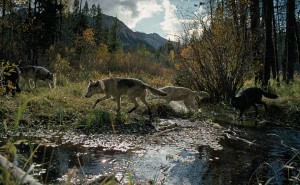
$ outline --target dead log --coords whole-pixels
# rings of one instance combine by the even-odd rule
[[[30,175],[29,175],[21,169],[17,167],[6,159],[6,158],[1,155],[0,156],[0,164],[3,168],[11,173],[20,183],[21,184],[38,185],[43,185],[35,179]]]

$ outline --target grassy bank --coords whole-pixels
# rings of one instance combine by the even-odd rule
[[[89,81],[73,82],[64,77],[59,77],[57,88],[50,90],[46,83],[42,82],[38,83],[39,87],[31,90],[26,89],[15,97],[9,95],[0,97],[1,104],[0,111],[0,130],[14,129],[27,127],[71,129],[82,128],[89,131],[103,127],[107,127],[107,130],[113,130],[115,124],[126,124],[136,122],[147,123],[148,117],[146,108],[140,101],[140,106],[136,111],[131,114],[125,113],[134,105],[124,96],[121,102],[121,115],[116,115],[116,103],[112,100],[107,100],[100,102],[94,110],[92,106],[97,98],[104,95],[97,95],[90,98],[85,98],[86,89]],[[275,100],[263,99],[267,102],[269,109],[268,113],[264,111],[263,107],[259,107],[260,116],[257,118],[261,121],[266,119],[280,124],[287,125],[299,126],[300,106],[300,80],[296,79],[291,85],[282,84],[279,86],[272,84],[270,88],[280,96]],[[164,100],[154,99],[149,92],[147,96],[148,101],[152,107],[155,117],[180,117],[194,120],[205,119],[214,119],[218,121],[238,124],[242,124],[234,119],[238,114],[233,108],[224,103],[216,104],[212,104],[205,102],[200,103],[201,112],[188,114],[183,112],[176,113],[170,106],[163,105]],[[143,77],[143,81],[155,87],[160,87],[171,83],[165,80],[156,79],[155,77],[149,78]],[[251,120],[251,114],[253,114],[253,109],[247,110],[248,118],[245,119]],[[93,78],[96,79],[105,78],[105,75]],[[250,81],[246,86],[253,86]],[[249,124],[253,124],[250,120]]]
[[[96,100],[103,95],[95,95],[90,98],[85,98],[84,96],[87,90],[88,80],[79,82],[72,82],[64,77],[59,77],[57,87],[50,90],[46,83],[42,82],[38,82],[38,87],[31,90],[26,87],[22,92],[14,97],[8,95],[0,97],[1,104],[0,111],[0,130],[6,130],[7,128],[34,127],[43,127],[50,128],[52,127],[64,129],[64,128],[69,129],[81,127],[92,128],[99,128],[99,126],[122,123],[128,123],[140,120],[142,122],[148,118],[146,107],[139,101],[140,107],[130,115],[126,113],[129,110],[134,106],[126,97],[122,97],[121,106],[121,115],[116,115],[117,104],[112,100],[105,100],[99,103],[95,109],[91,108]],[[155,87],[164,86],[161,84],[168,84],[168,82],[154,77],[149,78],[143,77],[142,80],[147,83]],[[153,107],[160,101],[155,98],[154,100],[149,92],[147,96],[149,104]],[[106,76],[98,76],[91,79],[100,79],[108,77]],[[21,86],[23,83],[21,80]]]

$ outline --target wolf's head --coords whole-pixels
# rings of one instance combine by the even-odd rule
[[[54,87],[56,86],[56,74],[54,73],[48,72],[45,80],[49,83]]]
[[[105,89],[105,86],[102,80],[92,81],[91,79],[88,86],[88,88],[87,92],[85,96],[86,98],[90,98],[92,95],[97,94],[103,93]]]

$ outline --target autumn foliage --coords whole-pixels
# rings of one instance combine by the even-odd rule
[[[215,101],[229,100],[241,87],[247,78],[249,78],[252,70],[252,68],[248,43],[243,40],[242,36],[235,31],[229,19],[225,24],[217,21],[211,27],[207,27],[203,24],[204,31],[200,34],[194,33],[190,38],[188,44],[179,52],[180,60],[175,64],[176,74],[176,83],[182,86],[186,86],[196,90],[206,90],[213,96]]]

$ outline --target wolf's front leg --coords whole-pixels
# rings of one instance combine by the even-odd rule
[[[37,88],[37,84],[36,86],[37,82],[37,79],[34,79],[34,88]]]
[[[25,82],[26,80],[26,85],[27,85],[29,89],[33,89],[32,88],[30,84],[30,79],[26,79]]]
[[[52,87],[51,83],[48,83],[50,89],[54,89],[54,86]]]
[[[95,108],[97,104],[101,101],[111,98],[111,96],[109,95],[107,95],[99,99],[97,99],[93,106],[93,108]]]
[[[116,100],[117,104],[117,112],[120,112],[121,108],[120,106],[121,98],[119,97],[112,97]]]

